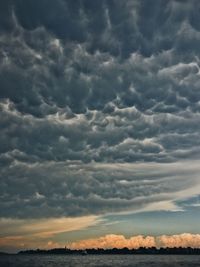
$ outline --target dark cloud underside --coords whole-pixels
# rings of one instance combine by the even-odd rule
[[[172,195],[196,183],[197,168],[193,172],[193,179],[187,171],[181,179],[173,178],[169,186],[162,180],[181,176],[180,169],[166,175],[166,167],[188,159],[189,165],[194,159],[199,160],[200,148],[200,89],[199,69],[200,59],[200,22],[199,18],[200,2],[195,0],[187,1],[144,0],[140,1],[107,1],[23,0],[10,0],[0,2],[0,122],[1,132],[0,137],[1,217],[32,217],[95,214],[100,214],[138,207],[144,208],[148,198],[152,197],[152,204],[158,199],[162,201],[171,201],[175,199]],[[131,171],[141,162],[148,175],[141,178]],[[152,168],[158,168],[158,174],[152,178],[155,172],[149,170],[151,162],[155,164]]]

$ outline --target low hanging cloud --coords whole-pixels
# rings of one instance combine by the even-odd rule
[[[187,248],[185,247],[200,248],[200,235],[196,234],[184,233],[184,234],[174,235],[168,236],[164,235],[156,237],[152,236],[144,236],[140,235],[127,238],[122,235],[107,235],[102,237],[74,242],[68,247],[75,249],[99,248],[107,249],[108,248],[122,248],[126,247],[130,249],[136,249],[142,247],[147,247],[145,248],[154,247],[158,248],[163,247],[175,248],[173,247],[182,247]]]
[[[76,249],[96,248],[105,248],[103,249],[110,248],[122,248],[126,247],[130,249],[132,248],[147,247],[155,247],[156,245],[154,237],[148,236],[147,237],[141,236],[137,236],[126,239],[123,235],[117,235],[109,234],[111,235],[106,235],[106,236],[95,239],[82,240],[77,242],[72,243],[69,248]]]
[[[31,249],[35,248],[46,249],[66,247],[72,249],[88,249],[93,248],[97,249],[100,248],[105,249],[116,248],[120,249],[122,248],[137,249],[141,247],[152,248],[150,247],[162,248],[167,248],[181,247],[185,248],[189,247],[194,248],[200,248],[200,235],[196,234],[186,233],[174,235],[146,236],[141,235],[126,237],[123,235],[110,234],[103,236],[95,238],[85,239],[73,242],[61,241],[57,237],[58,234],[65,233],[74,229],[81,229],[84,227],[93,225],[98,223],[98,220],[92,220],[89,217],[86,222],[85,218],[79,218],[83,225],[75,227],[70,227],[69,223],[77,223],[77,221],[68,219],[60,218],[62,219],[57,219],[58,224],[42,227],[42,223],[38,222],[32,225],[27,222],[29,229],[26,229],[26,224],[22,225],[26,232],[16,235],[8,235],[0,238],[0,246],[1,250],[7,250],[15,252],[21,249]],[[66,221],[64,228],[62,223]],[[16,233],[19,230],[17,225]],[[44,232],[48,229],[48,233]],[[56,220],[52,220],[53,223]]]
[[[158,240],[158,241],[162,247],[186,247],[199,248],[200,246],[200,234],[194,234],[186,233],[184,234],[168,236],[164,235],[159,237]]]

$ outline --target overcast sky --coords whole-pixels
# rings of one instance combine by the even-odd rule
[[[177,234],[189,233],[181,240],[194,240],[196,246],[200,246],[199,226],[200,214],[200,29],[200,0],[194,0],[75,0],[6,0],[0,2],[0,226],[2,230],[0,236],[0,250],[8,250],[35,247],[52,247],[70,244],[74,247],[95,246],[107,237],[108,247],[114,244],[109,240],[121,236],[119,243],[131,247],[135,241],[128,238],[139,235],[151,236],[151,241],[142,239],[139,244],[168,244],[163,235],[173,238]]]

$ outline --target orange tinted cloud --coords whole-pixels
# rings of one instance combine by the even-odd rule
[[[141,247],[200,247],[200,234],[195,234],[185,233],[177,235],[146,236],[140,235],[127,238],[122,235],[109,234],[101,237],[82,240],[70,243],[66,241],[60,242],[59,234],[75,230],[84,229],[90,226],[98,224],[100,220],[97,216],[84,216],[86,217],[72,218],[68,218],[64,217],[60,218],[52,218],[36,220],[2,219],[0,219],[0,227],[1,231],[0,244],[0,250],[11,250],[15,251],[20,249],[39,248],[49,249],[53,248],[66,246],[72,249],[101,248],[121,248],[126,247],[130,249],[134,248],[135,249]]]
[[[115,247],[116,248],[120,248],[127,247],[131,249],[132,248],[147,247],[151,247],[156,245],[155,240],[155,238],[150,236],[145,237],[141,235],[132,237],[127,239],[122,235],[117,235],[111,234],[103,237],[98,238],[94,239],[82,240],[78,242],[73,242],[70,246],[70,248],[75,249],[97,248],[111,248]]]
[[[72,249],[76,249],[99,248],[122,248],[126,247],[130,249],[136,249],[140,247],[154,247],[152,246],[159,247],[200,247],[200,234],[196,234],[184,233],[184,234],[168,236],[167,235],[157,236],[159,237],[147,236],[145,237],[141,235],[130,237],[131,238],[126,238],[122,235],[113,235],[115,234],[107,235],[102,237],[91,239],[83,240],[76,242],[71,243],[70,248]]]
[[[35,219],[26,220],[18,219],[5,219],[1,218],[0,221],[1,236],[0,239],[0,250],[8,250],[14,251],[19,249],[40,248],[48,248],[61,247],[65,246],[65,243],[58,243],[55,237],[61,233],[83,229],[96,224],[100,221],[97,216],[82,216],[84,217],[70,218],[65,217],[59,218]]]
[[[38,219],[31,219],[27,220],[17,219],[0,219],[0,223],[1,235],[5,237],[10,236],[25,236],[29,235],[47,238],[45,237],[51,237],[57,234],[64,232],[73,231],[83,229],[96,224],[100,221],[97,216],[84,216],[82,217],[71,218],[69,217],[54,218]]]
[[[184,233],[185,234],[173,235],[171,236],[163,235],[158,238],[158,243],[159,241],[160,246],[165,247],[189,247],[200,248],[200,234],[196,234]]]

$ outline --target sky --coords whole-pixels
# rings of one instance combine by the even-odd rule
[[[160,247],[186,246],[200,247],[200,47],[200,0],[194,0],[56,0],[2,0],[0,4],[0,227],[0,251],[18,251],[24,249],[63,247],[76,248],[101,247],[127,247],[131,248],[155,246]]]

